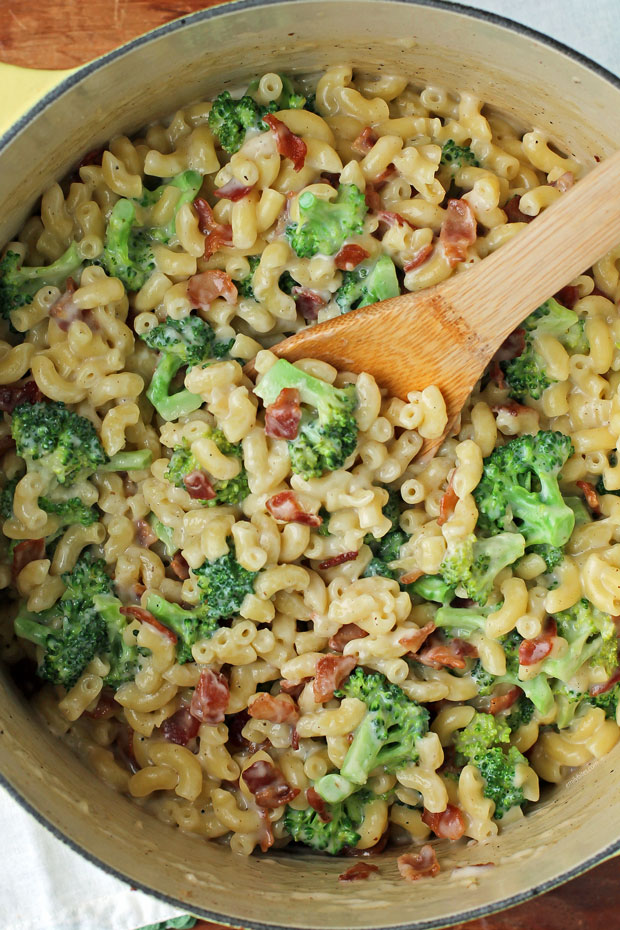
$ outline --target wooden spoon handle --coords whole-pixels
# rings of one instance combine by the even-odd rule
[[[528,227],[466,274],[456,276],[441,286],[442,293],[467,320],[470,326],[497,346],[538,306],[577,275],[583,272],[620,241],[620,197],[611,195],[620,189],[620,152],[617,152],[594,169],[546,210]]]

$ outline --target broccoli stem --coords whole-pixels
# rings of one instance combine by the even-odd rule
[[[200,408],[203,402],[201,397],[184,389],[172,395],[169,394],[170,383],[179,370],[185,363],[183,359],[171,353],[164,353],[156,369],[146,395],[162,418],[167,421],[173,421]]]
[[[152,454],[151,450],[145,449],[138,450],[120,452],[111,457],[108,462],[101,466],[100,465],[98,470],[107,472],[142,470],[149,467],[152,461]]]
[[[185,623],[192,612],[184,609],[177,605],[166,600],[158,594],[152,592],[148,594],[146,602],[146,609],[165,625],[182,638],[185,633]]]
[[[178,548],[174,545],[173,540],[174,529],[165,525],[158,519],[154,513],[150,513],[149,522],[153,530],[156,534],[159,540],[164,544],[164,548],[167,556],[172,558],[176,552]]]
[[[17,616],[14,622],[14,627],[16,635],[37,645],[44,648],[51,631],[49,627],[39,623],[34,619],[34,614],[24,611]]]
[[[340,803],[354,793],[364,782],[354,783],[342,776],[342,773],[331,773],[322,777],[316,785],[316,789],[322,798],[329,803]]]

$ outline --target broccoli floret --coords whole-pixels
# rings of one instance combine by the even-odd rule
[[[298,286],[298,283],[287,270],[280,275],[278,283],[278,287],[284,294],[291,295],[294,287]]]
[[[453,600],[455,593],[455,589],[448,584],[442,576],[438,575],[422,575],[419,579],[403,587],[412,595],[416,595],[424,600],[439,603],[445,605],[449,604]]]
[[[191,315],[179,320],[171,318],[140,335],[149,347],[160,352],[161,356],[146,395],[162,418],[166,420],[175,420],[196,410],[202,405],[202,397],[185,389],[170,395],[171,382],[181,368],[185,366],[191,367],[204,361],[208,358],[220,358],[225,352],[221,343],[215,343],[215,335],[211,327],[198,316]]]
[[[566,683],[558,680],[553,683],[552,689],[556,706],[556,713],[554,721],[555,726],[560,730],[569,726],[573,721],[576,714],[583,704],[585,699],[589,696]]]
[[[456,736],[454,743],[457,753],[470,764],[477,767],[484,781],[483,795],[495,803],[494,819],[501,819],[510,808],[523,804],[525,799],[522,789],[515,784],[517,764],[527,765],[527,759],[514,747],[506,748],[510,735],[508,724],[489,714],[476,713],[471,722]]]
[[[316,410],[316,414],[310,414],[307,410],[303,413],[297,438],[287,441],[292,471],[306,479],[320,476],[325,472],[340,468],[356,448],[358,429],[354,413],[358,401],[354,385],[338,388],[308,374],[281,358],[262,378],[254,390],[266,406],[274,403],[284,388],[298,389],[301,403]]]
[[[393,262],[387,255],[383,254],[374,263],[366,261],[361,263],[353,270],[344,272],[342,284],[335,294],[335,299],[340,308],[341,314],[399,295],[400,289],[395,267]]]
[[[144,470],[149,467],[152,461],[152,452],[148,449],[141,449],[137,450],[125,451],[117,453],[113,456],[105,463],[98,468],[98,471],[105,472],[136,471]]]
[[[82,260],[79,254],[77,245],[74,241],[62,256],[50,265],[33,267],[23,266],[21,255],[9,250],[0,261],[0,315],[7,320],[11,312],[30,302],[38,290],[45,286],[54,286],[64,288],[67,278],[78,275],[82,265]]]
[[[592,516],[582,498],[568,495],[564,497],[565,504],[570,507],[575,516],[575,527],[587,524],[592,522]]]
[[[440,164],[450,166],[454,174],[460,167],[469,166],[479,167],[479,162],[470,147],[457,145],[451,138],[443,145]]]
[[[474,496],[479,512],[479,524],[486,532],[495,533],[504,530],[519,532],[524,536],[526,545],[546,544],[559,548],[566,543],[574,528],[575,514],[563,499],[558,483],[561,469],[574,450],[570,437],[559,432],[541,431],[534,435],[524,435],[516,437],[505,445],[496,449],[484,460],[482,479],[474,491]]]
[[[110,669],[104,680],[105,684],[116,690],[121,684],[133,680],[138,669],[140,656],[149,651],[139,648],[133,643],[129,645],[124,641],[124,633],[128,623],[127,618],[119,611],[123,604],[118,598],[106,593],[93,596],[93,605],[98,615],[105,623],[107,641],[101,649],[110,665]]]
[[[292,247],[298,256],[308,258],[318,253],[329,255],[336,253],[348,237],[362,233],[364,220],[368,209],[363,192],[355,184],[339,184],[336,199],[328,201],[318,197],[308,189],[298,197],[299,213],[299,223],[287,227],[286,235]]]
[[[14,514],[13,507],[13,500],[16,486],[20,479],[19,475],[15,477],[7,481],[7,482],[0,493],[0,515],[4,521],[12,518]]]
[[[328,802],[338,804],[366,783],[371,771],[381,765],[389,773],[418,760],[417,742],[428,731],[429,715],[427,709],[409,699],[398,685],[390,683],[381,673],[366,673],[359,665],[335,694],[339,698],[350,697],[357,698],[367,705],[367,713],[358,726],[339,773],[325,775],[316,784],[316,790]]]
[[[330,818],[328,822],[323,821],[317,811],[310,807],[303,810],[297,810],[287,806],[284,818],[284,823],[287,831],[294,841],[330,855],[337,855],[346,847],[355,847],[361,837],[357,830],[363,821],[365,804],[372,796],[369,792],[360,791],[340,803],[325,805],[325,812]]]
[[[524,695],[521,695],[517,701],[512,707],[509,714],[506,716],[505,721],[511,732],[516,731],[520,726],[528,724],[531,720],[535,710],[535,707],[532,701]]]
[[[548,545],[543,544],[531,546],[527,551],[533,553],[540,555],[545,563],[547,572],[551,572],[563,560],[564,556],[563,549]]]
[[[235,285],[236,285],[239,297],[254,299],[253,282],[253,277],[260,260],[259,254],[254,256],[249,256],[248,260],[250,268],[249,274],[241,280],[235,279]]]
[[[223,91],[213,102],[208,118],[208,124],[211,131],[218,139],[221,146],[225,151],[231,154],[239,150],[245,140],[247,134],[249,130],[266,131],[269,127],[262,121],[265,115],[276,112],[279,108],[275,102],[265,105],[258,104],[252,97],[246,94],[239,99],[233,99],[229,91]]]
[[[177,661],[182,664],[193,660],[191,648],[198,640],[210,638],[219,627],[217,621],[207,606],[200,606],[186,610],[154,593],[149,593],[146,600],[146,609],[152,613],[162,624],[173,631],[178,636],[177,647]]]
[[[173,188],[179,191],[172,215],[166,224],[162,226],[148,226],[148,236],[153,240],[168,244],[176,235],[176,218],[179,211],[184,204],[193,202],[202,186],[202,176],[196,171],[188,169],[152,191],[144,190],[143,195],[137,202],[142,207],[151,207],[158,203],[163,195]]]
[[[174,556],[178,549],[174,544],[173,540],[174,532],[174,528],[167,526],[157,518],[155,514],[151,513],[148,518],[150,526],[158,537],[159,541],[163,543],[166,555],[170,558]]]
[[[605,711],[606,717],[616,719],[618,702],[620,695],[620,684],[617,684],[607,691],[595,696],[588,694],[587,699],[587,703],[592,706],[601,708]]]
[[[557,633],[568,642],[568,650],[557,658],[547,658],[541,667],[545,673],[564,682],[569,682],[584,663],[588,661],[595,666],[602,666],[610,677],[618,663],[616,629],[611,617],[599,610],[586,599],[583,598],[570,608],[555,614]]]
[[[280,72],[279,76],[282,82],[282,92],[275,102],[277,110],[288,109],[302,109],[306,103],[306,98],[297,92],[290,78]],[[259,78],[252,81],[248,86],[246,93],[254,98],[259,86]]]
[[[499,533],[488,539],[478,539],[472,534],[455,544],[448,547],[447,553],[440,567],[440,572],[447,584],[457,589],[462,596],[469,598],[481,605],[486,604],[491,593],[496,576],[507,566],[512,564],[525,553],[525,539],[518,533]]]
[[[545,359],[536,351],[535,342],[538,337],[548,334],[558,339],[570,354],[587,352],[588,345],[584,332],[584,321],[575,313],[559,304],[554,298],[550,298],[529,316],[521,326],[525,331],[525,344],[523,352],[515,358],[501,364],[510,389],[510,395],[520,400],[529,396],[535,399],[540,398],[542,392],[554,382],[547,373]]]
[[[215,479],[210,475],[208,479],[215,496],[211,499],[205,499],[200,502],[206,506],[214,506],[220,504],[237,505],[249,495],[249,489],[246,469],[241,465],[239,473],[232,478],[223,480]],[[190,444],[186,441],[181,445],[175,447],[165,476],[173,484],[178,487],[186,487],[185,480],[188,475],[197,472],[206,473],[191,451]],[[207,429],[204,436],[211,439],[224,455],[242,459],[241,443],[229,443],[220,429]]]
[[[372,538],[370,545],[374,554],[371,561],[364,571],[363,576],[368,577],[380,575],[387,578],[396,579],[399,573],[388,565],[399,558],[401,548],[408,538],[405,532],[397,528],[388,532],[385,536],[378,539]]]
[[[323,522],[321,524],[316,530],[319,535],[325,537],[331,535],[329,529],[329,522],[331,515],[323,505],[319,510],[318,515],[321,517]]]
[[[17,635],[34,643],[43,649],[43,654],[37,672],[41,678],[71,688],[94,656],[103,652],[107,642],[106,625],[94,606],[94,596],[111,593],[111,581],[105,570],[105,561],[92,559],[86,553],[77,562],[72,572],[62,575],[66,588],[59,601],[51,608],[40,613],[31,613],[25,610],[20,611],[15,620],[14,628]]]
[[[103,252],[98,260],[109,275],[120,279],[128,292],[138,291],[144,285],[155,269],[155,261],[152,249],[152,240],[145,229],[135,228],[135,206],[130,200],[121,199],[114,205],[108,221]]]
[[[234,543],[228,539],[229,552],[211,561],[207,560],[199,567],[193,570],[198,577],[198,585],[202,599],[208,608],[207,617],[214,619],[227,618],[237,614],[246,595],[254,593],[254,581],[258,573],[246,569],[236,560]]]
[[[75,497],[64,501],[60,500],[56,501],[44,496],[39,498],[38,503],[40,508],[49,514],[58,517],[61,526],[76,525],[88,526],[99,521],[99,515],[95,508],[85,505],[79,498]]]

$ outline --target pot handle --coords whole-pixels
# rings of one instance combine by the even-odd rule
[[[47,93],[78,69],[56,70],[39,70],[19,67],[0,62],[0,99],[2,103],[0,110],[0,137]]]

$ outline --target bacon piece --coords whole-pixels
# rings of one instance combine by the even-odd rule
[[[300,793],[300,789],[289,786],[280,770],[272,763],[265,760],[258,760],[244,770],[242,776],[249,790],[254,796],[258,805],[263,808],[274,809],[290,802]]]
[[[137,540],[140,546],[148,548],[158,540],[158,537],[147,520],[142,519],[135,520],[135,523]]]
[[[162,725],[159,729],[159,733],[164,740],[179,745],[186,746],[188,742],[197,736],[200,725],[200,721],[191,714],[188,706],[183,706],[170,717],[163,721]]]
[[[434,247],[433,243],[428,243],[427,245],[423,246],[415,252],[412,258],[403,265],[403,270],[407,273],[422,265],[432,254]]]
[[[0,386],[0,411],[12,413],[16,406],[23,404],[33,404],[43,401],[44,397],[35,380],[30,380],[25,382],[18,382]]]
[[[506,400],[505,402],[492,405],[491,409],[495,414],[502,412],[512,416],[517,416],[522,414],[535,412],[537,417],[539,416],[538,411],[534,411],[534,409],[513,400]]]
[[[520,200],[520,195],[515,195],[504,205],[503,209],[506,214],[508,222],[511,223],[521,222],[528,223],[532,221],[535,217],[524,214],[519,208]]]
[[[358,551],[349,551],[329,558],[319,563],[318,568],[323,570],[331,568],[347,562],[355,560],[358,554]]]
[[[181,580],[187,580],[189,577],[189,567],[187,562],[181,553],[177,552],[171,561],[170,567],[174,574]]]
[[[380,189],[388,180],[396,175],[397,171],[395,166],[390,163],[376,176],[373,179],[373,183],[377,189]]]
[[[266,720],[275,723],[295,723],[301,716],[293,698],[284,693],[274,696],[266,692],[260,692],[248,706],[249,716],[256,719]]]
[[[169,639],[176,645],[178,639],[177,635],[171,630],[158,621],[151,612],[139,606],[125,606],[120,608],[120,613],[124,615],[133,617],[141,622],[145,622],[152,626]]]
[[[300,695],[304,689],[306,683],[312,679],[308,677],[309,678],[304,678],[299,682],[294,682],[283,679],[280,682],[280,688],[282,692],[292,697],[296,700]]]
[[[316,669],[316,676],[313,683],[314,700],[318,703],[322,703],[331,699],[335,692],[357,664],[356,656],[322,655],[317,662]]]
[[[307,152],[307,147],[302,138],[292,133],[284,123],[272,114],[268,114],[262,118],[274,133],[276,140],[276,145],[278,153],[285,158],[290,158],[293,163],[294,170],[298,172],[304,167],[305,159]]]
[[[292,288],[291,292],[295,302],[297,311],[303,316],[306,321],[315,321],[318,317],[318,312],[327,302],[322,295],[312,289],[297,285]]]
[[[518,686],[514,686],[503,694],[491,697],[490,701],[489,712],[490,714],[495,715],[511,707],[518,699],[522,693],[522,689]]]
[[[114,713],[120,709],[120,705],[114,700],[114,691],[110,688],[106,687],[101,690],[96,706],[92,711],[84,711],[85,715],[92,719],[108,719],[114,715]]]
[[[317,514],[306,512],[302,507],[293,491],[288,490],[275,494],[266,501],[266,508],[276,520],[287,523],[298,523],[304,525],[316,527],[320,526],[323,522],[322,518]]]
[[[442,497],[440,503],[440,512],[436,523],[441,527],[451,517],[458,501],[458,497],[450,481],[447,488]]]
[[[13,551],[13,558],[11,570],[14,583],[23,569],[31,562],[41,560],[45,558],[45,541],[43,537],[39,539],[27,539],[20,542],[16,545]]]
[[[334,261],[337,269],[344,271],[352,271],[360,263],[369,257],[368,251],[362,247],[354,243],[350,243],[343,246],[336,255]]]
[[[522,328],[517,328],[507,337],[494,355],[493,360],[498,362],[511,360],[519,356],[523,353],[525,346],[525,330]]]
[[[398,640],[399,644],[408,649],[409,653],[413,654],[417,653],[426,640],[436,628],[434,623],[430,621],[421,628],[417,630],[410,629]]]
[[[405,853],[397,858],[397,865],[401,876],[408,881],[414,881],[424,877],[434,877],[439,873],[440,867],[436,857],[434,848],[428,844],[422,846],[418,853]]]
[[[210,269],[189,278],[187,293],[192,305],[200,309],[208,310],[211,304],[217,297],[221,296],[229,303],[235,303],[238,295],[237,289],[230,276],[220,269]]]
[[[205,248],[204,257],[208,258],[221,248],[226,247],[232,247],[232,226],[229,224],[221,224],[216,221],[212,209],[205,199],[198,197],[193,201],[193,205],[198,215],[199,229],[205,236]]]
[[[495,381],[500,390],[506,390],[508,387],[504,374],[497,359],[492,359],[489,369],[489,375],[492,380]]]
[[[383,203],[380,195],[374,186],[371,182],[367,182],[365,190],[365,202],[370,211],[374,213],[379,213],[382,209]]]
[[[597,493],[594,487],[591,483],[580,480],[575,482],[582,492],[588,506],[593,513],[599,515],[601,511],[600,505]]]
[[[575,178],[572,172],[567,171],[549,185],[563,193],[572,188],[575,182]]]
[[[378,137],[374,131],[370,126],[366,126],[351,144],[352,149],[360,154],[365,155],[371,150],[378,140]]]
[[[349,623],[342,626],[329,640],[328,646],[333,652],[342,653],[346,644],[351,641],[359,638],[363,638],[370,635],[354,623]]]
[[[339,882],[350,882],[368,879],[371,874],[380,872],[378,866],[365,862],[357,862],[344,872],[339,875]]]
[[[259,832],[259,844],[262,852],[267,852],[270,847],[273,846],[274,840],[273,830],[269,813],[265,808],[259,807],[258,812],[261,822],[261,828]]]
[[[556,300],[568,309],[573,309],[579,297],[579,289],[577,286],[567,285],[561,289],[554,295]]]
[[[477,226],[474,212],[469,203],[463,199],[449,199],[446,214],[442,222],[439,239],[448,263],[453,267],[466,259],[468,248],[475,242],[477,233]]]
[[[465,829],[465,822],[462,811],[455,805],[449,803],[443,812],[436,813],[432,813],[425,808],[421,819],[424,824],[428,826],[435,835],[440,838],[455,841],[459,839],[463,836]]]
[[[73,299],[73,295],[77,288],[73,279],[70,277],[66,279],[65,291],[52,305],[49,310],[49,314],[56,322],[60,329],[67,332],[72,322],[83,319],[82,311],[80,307],[76,305]]]
[[[318,813],[321,821],[328,824],[333,819],[332,815],[328,810],[324,800],[312,786],[306,790],[306,797],[310,806]]]
[[[193,694],[190,705],[190,714],[200,722],[210,725],[214,725],[224,721],[229,698],[229,687],[228,682],[224,675],[209,668],[202,668],[200,677]]]
[[[421,570],[416,569],[401,576],[399,580],[400,584],[410,584],[414,582],[420,578],[423,574],[425,573]]]
[[[214,196],[219,199],[225,199],[236,202],[242,199],[250,193],[253,189],[253,185],[247,186],[243,185],[237,179],[233,178],[221,187],[214,190]]]
[[[301,417],[300,394],[296,388],[283,388],[274,403],[270,404],[265,409],[265,435],[275,438],[292,440],[297,437]]]
[[[208,500],[212,500],[216,498],[216,493],[206,473],[200,469],[196,469],[186,475],[183,479],[183,483],[191,499]]]
[[[444,667],[462,669],[466,667],[466,658],[478,658],[478,651],[473,645],[458,638],[455,638],[448,643],[442,643],[432,644],[422,652],[415,655],[415,659],[422,664],[439,670]]]
[[[607,681],[603,683],[597,683],[592,685],[589,690],[589,694],[594,697],[598,696],[611,690],[620,680],[620,667],[618,667]]]
[[[556,624],[554,620],[550,619],[546,626],[545,630],[538,636],[531,640],[523,640],[520,645],[518,654],[519,658],[519,665],[528,666],[534,665],[546,658],[552,651],[554,639],[556,638],[557,632]]]
[[[410,225],[404,217],[400,214],[395,212],[383,210],[379,210],[378,213],[379,221],[384,224],[389,228],[397,225],[404,226]]]

